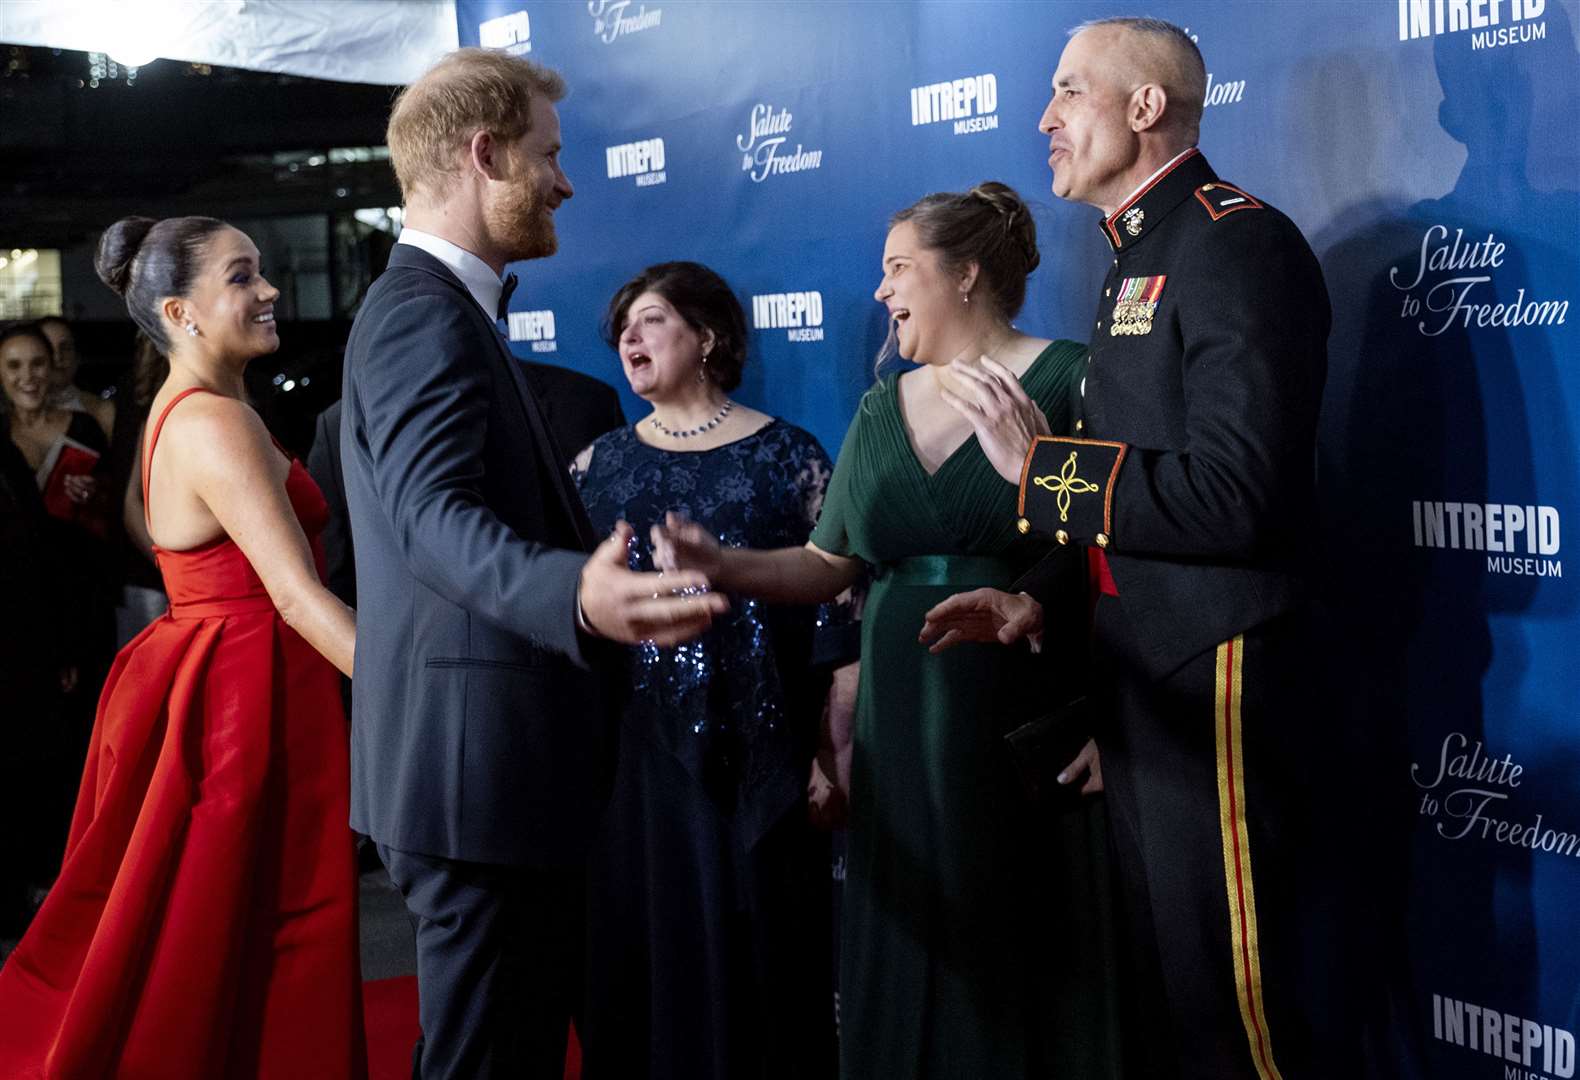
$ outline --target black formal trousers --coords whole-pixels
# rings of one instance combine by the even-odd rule
[[[419,1004],[420,1036],[413,1053],[413,1080],[562,1080],[570,1023],[580,1015],[584,981],[585,878],[580,870],[542,870],[460,861],[406,852],[379,843],[378,850],[415,923],[421,994]]]
[[[1306,951],[1296,924],[1297,876],[1310,814],[1300,759],[1302,740],[1310,737],[1306,633],[1301,616],[1288,615],[1239,634],[1158,681],[1099,653],[1099,708],[1104,722],[1099,740],[1111,826],[1141,986],[1142,1039],[1133,1046],[1135,1075],[1203,1080],[1296,1080],[1314,1075],[1307,1005],[1296,1000]],[[1124,633],[1122,601],[1102,595],[1095,612],[1098,641]]]

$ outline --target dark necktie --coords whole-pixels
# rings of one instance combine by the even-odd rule
[[[498,303],[496,319],[501,321],[507,317],[509,310],[509,302],[518,283],[517,275],[511,273],[504,278]]]

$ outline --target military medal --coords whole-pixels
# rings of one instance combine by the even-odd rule
[[[1110,336],[1136,336],[1148,334],[1152,330],[1153,316],[1166,280],[1166,274],[1150,277],[1138,277],[1126,278],[1120,286],[1119,297],[1113,311],[1110,323]]]
[[[1143,210],[1138,207],[1134,207],[1123,214],[1121,219],[1128,234],[1132,237],[1138,237],[1142,229],[1145,215]]]

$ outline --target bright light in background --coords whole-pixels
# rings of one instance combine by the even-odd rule
[[[140,68],[170,51],[180,55],[182,45],[197,12],[198,4],[193,0],[97,0],[93,20],[102,36],[101,50],[120,65],[129,68]]]
[[[61,314],[61,288],[58,250],[13,248],[0,251],[0,323],[14,319],[37,318],[45,314]]]
[[[387,208],[361,208],[354,211],[354,216],[357,221],[380,231],[395,235],[399,234],[403,220],[403,207],[389,207]]]
[[[140,41],[130,41],[118,45],[111,51],[107,52],[108,56],[127,69],[134,70],[141,68],[159,58],[159,44],[152,40]]]

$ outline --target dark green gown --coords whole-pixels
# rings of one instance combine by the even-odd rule
[[[851,817],[841,945],[841,1072],[846,1079],[1071,1077],[1086,1080],[1119,1076],[1119,967],[1104,810],[1098,797],[1052,808],[1027,802],[1003,743],[1003,733],[1070,697],[1065,684],[1080,664],[1031,655],[1025,645],[964,644],[933,657],[917,640],[926,610],[956,592],[983,586],[1005,588],[1043,552],[1015,531],[1015,489],[996,474],[972,437],[929,478],[910,448],[892,374],[865,395],[841,450],[812,542],[825,551],[864,559],[875,572],[863,615],[862,664],[854,738]],[[1057,431],[1067,431],[1085,348],[1057,341],[1040,354],[1021,382]],[[1050,641],[1063,653],[1085,639],[1084,612],[1048,613]]]

